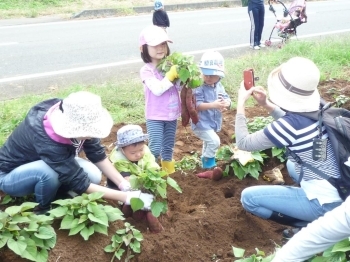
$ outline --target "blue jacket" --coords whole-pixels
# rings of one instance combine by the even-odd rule
[[[217,132],[221,130],[222,122],[222,112],[217,109],[210,109],[206,110],[198,111],[199,122],[195,126],[191,121],[192,130],[213,130]],[[227,99],[231,100],[220,81],[213,87],[205,84],[205,83],[201,86],[193,90],[194,95],[196,100],[196,107],[203,103],[209,103],[213,102],[218,99],[218,94],[221,92],[223,99]]]

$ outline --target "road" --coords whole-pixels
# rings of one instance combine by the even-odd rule
[[[86,84],[94,84],[118,78],[135,76],[142,65],[138,48],[138,37],[141,30],[151,23],[151,14],[145,15],[100,19],[65,21],[58,22],[8,26],[0,26],[0,100],[17,97],[29,93],[39,93],[77,83]],[[250,24],[246,7],[223,8],[181,12],[168,12],[171,23],[169,34],[174,43],[170,45],[171,51],[176,51],[197,54],[196,58],[207,49],[216,49],[229,55],[252,51],[248,47]],[[349,15],[350,11],[350,4],[348,0],[325,1],[307,2],[308,23],[298,27],[298,34],[299,38],[336,33],[350,33]],[[266,5],[265,26],[262,39],[267,39],[276,21],[275,17]],[[275,5],[277,16],[282,16],[282,4]]]

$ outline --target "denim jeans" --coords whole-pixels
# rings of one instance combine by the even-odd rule
[[[29,195],[34,193],[36,200],[43,209],[49,207],[61,185],[61,184],[58,178],[58,174],[42,160],[38,160],[30,163],[25,164],[16,168],[9,173],[0,173],[0,190],[9,195],[19,197]],[[88,173],[88,176],[92,183],[99,184],[102,176],[101,172],[96,165],[84,159],[76,157],[76,160],[81,167]]]
[[[220,145],[220,139],[216,132],[213,130],[199,130],[195,129],[193,131],[196,136],[203,141],[202,156],[202,157],[211,158],[215,157],[216,152],[218,149]]]
[[[271,186],[253,186],[243,190],[241,196],[241,201],[244,209],[253,214],[262,218],[267,219],[270,217],[273,211],[302,220],[308,221],[312,221],[323,215],[327,212],[342,204],[342,202],[329,203],[322,205],[320,205],[317,199],[309,200],[306,195],[303,189],[299,187],[283,186],[275,185]],[[294,164],[288,160],[287,167],[288,171],[294,181],[298,181],[298,176],[295,171]]]

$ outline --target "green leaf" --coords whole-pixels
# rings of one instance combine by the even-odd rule
[[[108,235],[108,226],[106,226],[99,224],[94,224],[93,227],[94,227],[94,231],[105,235]]]
[[[141,199],[137,198],[131,198],[130,202],[132,210],[135,211],[142,209],[144,207],[144,203]]]
[[[345,239],[335,244],[332,249],[332,252],[346,252],[350,250],[350,243],[349,239]]]
[[[159,217],[162,212],[164,208],[164,204],[163,202],[153,201],[151,204],[151,209],[152,213],[155,217]]]
[[[120,260],[125,251],[125,250],[121,248],[115,252],[115,256]]]
[[[67,212],[68,208],[69,207],[64,206],[60,206],[58,207],[53,209],[49,211],[50,215],[54,216],[55,218],[59,218],[65,216]]]
[[[80,234],[86,242],[88,240],[90,236],[94,233],[94,228],[92,225],[91,227],[87,228],[89,227],[84,227],[80,232]]]
[[[9,238],[12,238],[12,234],[11,236],[7,236],[1,235],[0,238],[0,249],[5,246]]]
[[[84,228],[85,228],[85,224],[79,224],[75,227],[70,229],[69,235],[72,236],[70,235],[74,235],[78,233]]]
[[[92,213],[88,214],[88,218],[92,221],[103,225],[108,226],[108,216],[102,211],[104,210],[96,206],[95,206],[93,207],[92,208]]]
[[[19,240],[17,241],[11,238],[7,240],[7,246],[15,253],[20,256],[22,256],[23,253],[27,246],[27,245],[26,241],[22,240]]]
[[[40,261],[38,260],[37,260],[38,252],[37,246],[35,242],[33,240],[29,239],[27,239],[27,246],[25,250],[23,252],[21,256],[22,257],[33,261]],[[47,261],[46,259],[45,261]]]
[[[167,184],[174,188],[176,190],[180,193],[182,193],[182,191],[178,184],[174,179],[169,176],[167,178]]]
[[[232,250],[235,257],[239,258],[243,258],[244,256],[245,250],[240,248],[235,248],[237,247],[232,246]]]
[[[134,241],[130,243],[130,248],[136,253],[140,253],[141,251],[141,245],[139,241]]]
[[[111,244],[107,246],[104,248],[104,250],[105,252],[110,253],[115,251],[115,249]]]
[[[91,202],[102,198],[104,194],[105,193],[99,192],[96,192],[88,194],[88,198],[90,201]]]
[[[117,220],[124,220],[123,214],[119,208],[115,208],[109,205],[105,205],[107,206],[103,206],[103,209],[106,214],[108,217],[108,221],[113,222]]]
[[[64,216],[64,217],[61,222],[60,229],[71,229],[73,220],[74,220],[74,216],[68,215]]]
[[[34,233],[34,235],[40,239],[52,239],[50,238],[54,237],[55,233],[51,230],[48,228],[44,227],[40,227],[38,233]]]
[[[134,237],[130,234],[126,234],[128,235],[124,235],[122,238],[125,245],[128,246],[133,238]]]

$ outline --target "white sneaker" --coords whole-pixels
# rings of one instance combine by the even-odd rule
[[[254,46],[254,48],[252,49],[259,50],[260,50],[260,47],[258,46]]]
[[[265,46],[265,44],[260,44],[259,47],[264,48]]]

